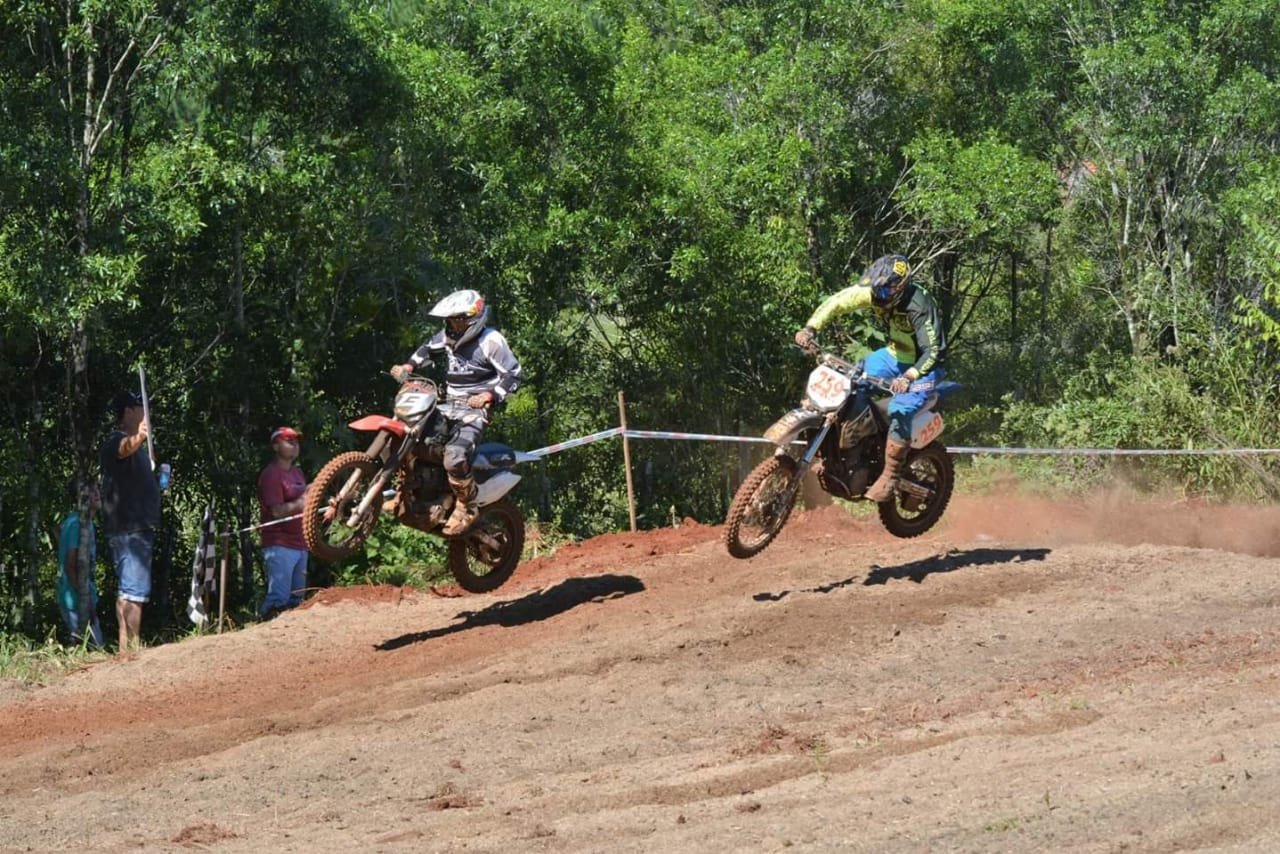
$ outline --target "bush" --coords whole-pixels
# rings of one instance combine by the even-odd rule
[[[1096,354],[1067,384],[1059,401],[1045,406],[1006,399],[1007,411],[995,438],[1000,445],[1019,446],[1178,449],[1204,449],[1268,445],[1277,430],[1274,406],[1249,378],[1249,361],[1227,351],[1190,364]],[[1193,456],[1111,458],[1103,462],[1084,457],[1055,463],[1053,471],[1063,471],[1074,488],[1093,486],[1101,476],[1121,477],[1141,489],[1175,488],[1230,499],[1274,495],[1279,491],[1274,462],[1248,458]]]

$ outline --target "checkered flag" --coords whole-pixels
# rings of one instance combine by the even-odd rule
[[[200,535],[193,562],[193,576],[191,593],[188,601],[187,614],[196,626],[203,627],[209,621],[209,612],[217,584],[216,566],[217,540],[212,503],[209,503],[203,517]]]

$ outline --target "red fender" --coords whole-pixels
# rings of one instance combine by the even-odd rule
[[[369,415],[349,423],[349,427],[356,430],[374,432],[385,430],[402,438],[407,432],[407,426],[400,421],[380,415]]]

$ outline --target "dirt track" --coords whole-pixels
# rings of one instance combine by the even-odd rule
[[[133,660],[104,663],[39,690],[0,690],[0,849],[425,850],[841,850],[892,851],[1280,849],[1280,511],[1173,506],[1137,508],[1118,500],[1092,508],[959,500],[942,527],[920,541],[894,541],[873,521],[830,508],[799,514],[774,546],[748,563],[726,557],[716,528],[698,526],[598,539],[524,566],[500,595],[452,598],[387,589],[328,591],[306,608],[242,632],[146,650]]]

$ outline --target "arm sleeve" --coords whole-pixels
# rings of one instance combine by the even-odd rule
[[[837,292],[824,300],[813,313],[805,325],[819,331],[834,318],[851,311],[867,308],[872,305],[871,290],[868,286],[854,285]]]
[[[932,299],[927,299],[922,306],[913,306],[910,315],[919,355],[914,366],[919,375],[923,376],[936,368],[945,355],[946,343],[937,306]]]
[[[118,456],[121,444],[126,437],[124,433],[118,430],[110,435],[104,444],[100,462],[105,466],[109,464],[115,467],[122,459]]]
[[[480,346],[498,374],[492,390],[499,400],[503,400],[519,388],[522,378],[522,370],[520,364],[503,335],[495,330],[483,339]]]
[[[409,361],[415,368],[433,360],[436,356],[445,351],[444,338],[443,333],[438,333],[418,348],[410,357]]]

